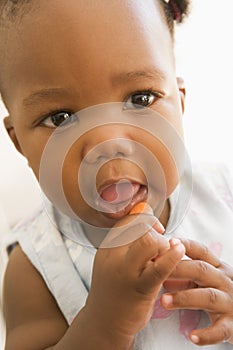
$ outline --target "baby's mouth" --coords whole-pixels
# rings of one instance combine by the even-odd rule
[[[119,219],[123,217],[128,214],[131,209],[139,202],[147,200],[148,192],[147,186],[139,183],[130,181],[131,180],[121,179],[123,180],[102,186],[98,191],[100,196],[98,200],[98,204],[99,211],[103,212],[105,216],[114,219]]]

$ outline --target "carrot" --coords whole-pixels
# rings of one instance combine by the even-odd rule
[[[149,204],[146,202],[140,202],[138,203],[133,207],[129,213],[129,215],[131,215],[143,213],[153,215],[153,211]]]

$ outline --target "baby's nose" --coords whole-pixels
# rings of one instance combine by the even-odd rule
[[[86,162],[90,163],[94,163],[99,162],[105,160],[109,160],[121,157],[129,158],[134,152],[134,144],[132,140],[125,138],[112,138],[114,139],[109,139],[96,144],[95,145],[92,143],[85,147],[84,150],[83,155]]]

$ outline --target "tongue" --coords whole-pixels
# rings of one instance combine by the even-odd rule
[[[138,184],[133,184],[129,182],[125,182],[123,183],[113,184],[107,187],[102,191],[101,196],[104,200],[108,202],[119,203],[129,200],[139,191],[140,185]]]

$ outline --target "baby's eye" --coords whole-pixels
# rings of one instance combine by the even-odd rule
[[[143,92],[138,92],[131,95],[125,103],[125,109],[142,109],[148,107],[149,107],[154,103],[157,98],[161,97],[160,95],[155,93],[151,91],[141,91]]]
[[[43,120],[41,123],[42,125],[47,127],[54,128],[60,127],[67,126],[67,124],[74,122],[76,119],[77,121],[77,116],[71,112],[61,111],[60,112],[52,113],[50,115],[43,119]]]

